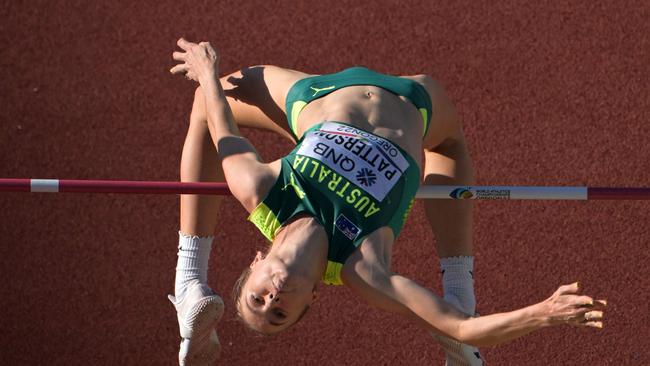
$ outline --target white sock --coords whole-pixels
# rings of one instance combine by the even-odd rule
[[[187,286],[190,282],[195,281],[202,283],[207,283],[207,276],[208,264],[213,240],[214,236],[202,237],[185,235],[179,231],[178,259],[177,261],[175,285],[175,293],[176,301],[181,301],[184,295]]]
[[[453,304],[465,313],[472,316],[475,314],[476,302],[474,291],[473,268],[474,256],[458,256],[452,257],[440,258],[440,266],[442,274],[442,281],[445,301]]]

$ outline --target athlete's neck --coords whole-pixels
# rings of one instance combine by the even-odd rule
[[[327,265],[328,238],[324,229],[313,217],[307,216],[302,216],[292,221],[283,227],[278,233],[268,254],[267,255],[278,259],[285,263],[289,275],[302,277],[311,281],[315,284],[321,279]]]

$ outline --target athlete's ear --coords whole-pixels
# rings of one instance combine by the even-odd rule
[[[257,253],[253,261],[250,265],[251,270],[257,263],[263,259],[263,255],[261,251],[257,251]]]

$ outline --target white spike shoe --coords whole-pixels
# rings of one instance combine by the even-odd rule
[[[178,303],[173,295],[168,295],[169,299],[176,308],[181,340],[179,355],[179,366],[212,365],[219,356],[221,348],[215,328],[224,311],[224,304],[221,298],[205,284],[196,282],[189,285],[182,300]]]

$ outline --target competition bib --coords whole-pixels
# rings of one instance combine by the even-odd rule
[[[399,180],[402,175],[410,165],[399,149],[391,141],[354,127],[332,122],[326,122],[321,125],[319,129],[307,132],[296,154],[307,156],[322,162],[335,171],[381,202]]]

